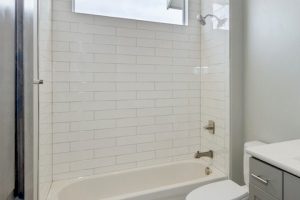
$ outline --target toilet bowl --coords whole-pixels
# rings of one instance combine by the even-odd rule
[[[194,190],[190,193],[188,195],[185,200],[248,200],[249,192],[248,186],[249,184],[249,160],[251,156],[250,155],[246,153],[245,149],[252,146],[258,146],[266,144],[258,141],[251,141],[253,142],[249,142],[245,143],[244,148],[244,180],[246,184],[246,185],[242,186],[238,185],[238,184],[230,180],[226,180],[212,183],[207,185],[202,186]]]

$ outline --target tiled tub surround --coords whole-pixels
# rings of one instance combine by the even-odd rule
[[[200,0],[189,0],[189,26],[179,26],[89,15],[71,13],[71,0],[53,0],[53,125],[53,165],[54,181],[58,180],[104,173],[160,163],[165,163],[183,159],[191,159],[195,151],[200,148],[200,55],[200,26],[196,20],[196,16],[200,9]]]
[[[211,149],[214,150],[214,156],[213,165],[227,175],[229,172],[229,141],[230,137],[229,122],[229,44],[229,30],[219,29],[215,29],[211,20],[209,18],[207,25],[201,27],[201,121],[202,127],[206,126],[209,120],[215,121],[216,125],[216,134],[214,135],[209,134],[206,130],[201,130],[201,150],[206,151]],[[212,13],[222,18],[227,11],[229,7],[229,0],[201,0],[201,13],[204,15]],[[225,14],[226,18],[229,18],[229,14]]]

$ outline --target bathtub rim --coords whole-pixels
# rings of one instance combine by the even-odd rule
[[[212,168],[212,174],[201,178],[194,179],[190,181],[186,181],[174,184],[163,186],[157,188],[144,190],[116,196],[107,198],[103,198],[102,200],[115,200],[119,199],[135,197],[146,194],[155,193],[162,191],[169,190],[186,186],[198,184],[202,182],[207,182],[207,184],[217,181],[224,180],[228,178],[228,176],[210,164],[206,161],[202,160],[185,160],[183,161],[177,161],[166,163],[140,167],[112,172],[105,173],[101,174],[74,178],[65,180],[59,180],[52,183],[49,193],[46,200],[59,200],[58,197],[59,193],[65,188],[75,183],[79,183],[86,180],[95,179],[108,176],[116,175],[131,172],[156,168],[168,166],[177,164],[194,163],[199,164],[203,166],[203,168],[208,167]]]

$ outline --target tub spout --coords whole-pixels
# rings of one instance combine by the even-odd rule
[[[213,158],[214,153],[213,152],[211,149],[210,151],[206,152],[202,152],[198,151],[196,152],[194,157],[197,159],[201,158],[202,157],[208,157]]]

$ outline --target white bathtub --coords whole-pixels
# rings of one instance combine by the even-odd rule
[[[80,178],[73,180],[54,182],[48,197],[48,200],[184,200],[186,195],[195,188],[216,181],[225,179],[226,176],[212,167],[212,172],[209,176],[205,174],[205,165],[198,161],[185,161],[168,164],[123,171],[121,172],[107,174],[103,175],[84,178]]]

